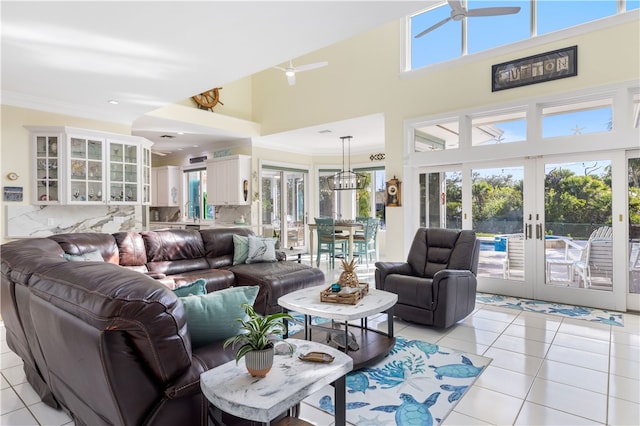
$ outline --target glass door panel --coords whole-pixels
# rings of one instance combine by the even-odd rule
[[[419,176],[421,200],[420,205],[420,227],[434,227],[452,229],[462,229],[462,171],[457,171],[442,171],[427,173],[421,173]]]
[[[305,177],[306,173],[302,173],[286,172],[286,197],[287,213],[286,230],[283,230],[283,237],[285,234],[287,238],[283,238],[283,243],[285,247],[294,248],[306,246],[305,239],[305,226],[306,222],[305,217],[306,212],[305,199]]]
[[[525,281],[525,237],[523,221],[524,183],[524,166],[506,166],[490,168],[476,168],[471,170],[472,183],[471,196],[472,226],[481,242],[481,246],[478,270],[478,277],[521,281]]]
[[[580,162],[546,163],[544,167],[544,215],[545,219],[544,231],[545,281],[547,285],[559,285],[612,291],[613,262],[612,243],[612,212],[611,161],[606,160]]]
[[[634,303],[630,300],[629,307],[638,310],[638,299],[640,296],[640,157],[636,157],[627,159],[628,177],[628,207],[629,229],[628,236],[629,258],[629,285],[628,292],[635,301]]]

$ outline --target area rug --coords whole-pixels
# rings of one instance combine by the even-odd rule
[[[375,365],[349,373],[346,377],[347,422],[359,425],[407,425],[414,424],[427,425],[438,424],[443,421],[491,361],[491,358],[459,352],[422,341],[396,337],[396,343],[389,355]],[[329,386],[309,397],[304,401],[330,414],[334,414],[334,397],[333,388]]]
[[[579,319],[611,325],[624,327],[623,313],[603,310],[585,307],[561,304],[549,302],[498,295],[480,293],[476,293],[476,301],[483,304],[532,312],[542,313],[570,318]]]

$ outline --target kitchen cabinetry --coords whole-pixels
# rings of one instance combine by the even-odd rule
[[[179,167],[175,166],[165,166],[161,167],[154,167],[152,170],[153,191],[152,189],[152,206],[161,206],[176,207],[180,206],[181,171]]]
[[[40,127],[28,126],[34,147],[33,188],[33,204],[76,204],[81,205],[94,204],[149,204],[151,195],[151,157],[150,148],[152,143],[144,138],[68,127]]]
[[[251,157],[244,155],[235,155],[231,156],[211,159],[207,163],[207,181],[208,203],[214,205],[246,205],[250,203],[250,190],[249,185],[250,181]]]

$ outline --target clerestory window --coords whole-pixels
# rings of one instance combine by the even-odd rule
[[[452,9],[449,3],[444,1],[435,6],[409,17],[408,46],[409,57],[406,66],[406,70],[413,70],[471,54],[525,40],[630,11],[640,8],[640,0],[553,0],[463,0],[459,3],[467,10],[487,8],[520,7],[520,12],[496,16],[468,16],[462,19],[458,16],[452,16]]]

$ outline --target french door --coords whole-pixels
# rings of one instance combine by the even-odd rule
[[[626,258],[628,254],[624,243],[626,214],[625,209],[627,170],[623,151],[562,156],[543,156],[526,159],[419,169],[420,199],[419,226],[474,229],[481,242],[478,273],[479,291],[611,309],[624,309],[628,276]],[[599,229],[598,242],[588,239]]]
[[[261,223],[263,235],[277,237],[282,248],[299,249],[306,248],[307,201],[306,196],[306,187],[308,179],[308,172],[304,170],[287,169],[273,166],[262,166],[261,171]]]

